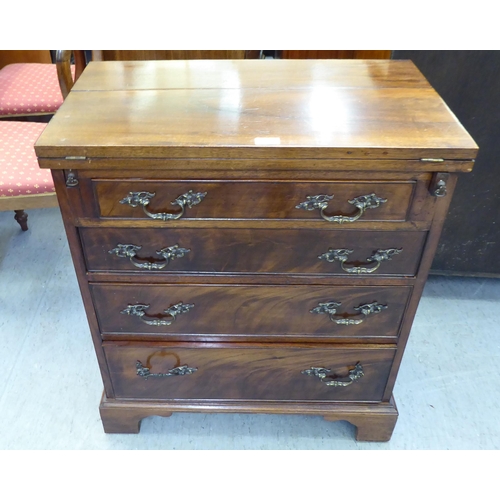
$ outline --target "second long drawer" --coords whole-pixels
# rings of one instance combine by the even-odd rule
[[[402,317],[412,288],[405,286],[382,287],[324,286],[315,285],[283,286],[247,285],[243,286],[225,285],[178,285],[90,284],[102,334],[105,338],[138,337],[213,340],[257,338],[275,340],[294,337],[303,340],[341,338],[352,338],[393,340],[397,337]]]
[[[427,233],[418,231],[378,231],[289,229],[205,228],[110,228],[86,227],[80,229],[88,271],[154,273],[174,272],[255,274],[260,273],[359,275],[415,276]]]

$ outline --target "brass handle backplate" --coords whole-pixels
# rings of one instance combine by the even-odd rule
[[[449,181],[450,177],[450,173],[440,172],[433,173],[434,174],[429,187],[431,194],[436,197],[443,197],[447,195],[447,185]]]
[[[329,386],[338,387],[345,387],[350,385],[364,376],[363,367],[358,361],[354,368],[350,369],[347,377],[339,377],[338,375],[332,374],[332,370],[321,367],[312,367],[301,372],[303,374],[317,377],[322,382]]]
[[[175,220],[181,218],[184,214],[186,206],[190,208],[198,204],[203,200],[207,193],[195,193],[191,190],[177,198],[170,204],[180,206],[181,211],[177,213],[153,213],[147,210],[150,201],[155,195],[155,193],[143,192],[131,192],[119,202],[122,204],[127,204],[133,207],[141,206],[145,214],[149,217],[156,220]]]
[[[143,247],[131,244],[118,244],[116,248],[112,249],[108,253],[124,258],[129,258],[131,263],[136,267],[140,269],[153,270],[160,270],[167,266],[168,263],[176,258],[180,258],[190,251],[190,249],[180,248],[176,245],[156,251],[157,254],[161,256],[164,259],[156,262],[142,261],[136,259],[137,252]]]
[[[368,209],[378,208],[383,203],[387,202],[387,199],[380,198],[374,193],[360,196],[347,201],[359,210],[355,215],[351,216],[340,215],[328,216],[324,213],[328,206],[328,202],[333,199],[334,195],[323,195],[307,196],[306,201],[299,204],[294,208],[312,211],[313,210],[318,209],[322,218],[329,222],[334,222],[339,224],[356,222],[364,213]]]
[[[146,367],[138,360],[136,363],[136,371],[137,375],[147,379],[151,377],[160,378],[164,377],[188,375],[192,374],[197,371],[197,368],[192,368],[185,365],[173,368],[165,373],[151,373],[150,369]]]
[[[368,315],[373,314],[377,314],[388,307],[387,305],[382,305],[375,302],[367,304],[363,304],[353,309],[360,312],[355,318],[344,317],[336,314],[338,309],[341,305],[341,302],[330,301],[323,303],[319,303],[317,307],[313,308],[309,313],[320,314],[328,314],[331,321],[339,325],[343,325],[348,326],[361,324]]]
[[[330,249],[327,252],[317,257],[320,259],[329,262],[339,261],[343,270],[350,274],[369,274],[375,272],[380,266],[383,261],[387,260],[391,260],[391,257],[402,252],[402,249],[378,249],[372,256],[367,259],[368,263],[376,262],[375,267],[367,267],[364,265],[347,267],[346,263],[348,256],[354,251],[350,249]]]
[[[163,311],[170,319],[163,319],[151,317],[146,315],[146,311],[151,305],[142,304],[128,305],[126,309],[122,310],[120,314],[124,314],[139,317],[145,324],[152,326],[168,326],[172,324],[178,315],[186,313],[195,306],[193,304],[184,304],[180,302]]]
[[[446,182],[442,179],[438,181],[436,185],[436,189],[434,191],[434,196],[439,197],[443,197],[447,195]]]
[[[77,187],[79,184],[78,178],[76,174],[76,173],[71,170],[69,170],[66,176],[66,186],[69,188]]]

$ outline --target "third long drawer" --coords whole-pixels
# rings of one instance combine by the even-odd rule
[[[333,286],[311,285],[290,286],[280,285],[165,285],[103,284],[95,283],[90,285],[101,331],[104,338],[160,338],[180,340],[236,340],[255,339],[276,341],[284,339],[309,340],[343,338],[394,341],[397,337],[401,322],[411,291],[410,286]]]

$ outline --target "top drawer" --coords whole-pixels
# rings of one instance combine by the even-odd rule
[[[416,181],[359,182],[337,181],[326,182],[256,181],[204,181],[200,180],[184,181],[142,180],[96,180],[92,181],[98,205],[98,213],[101,218],[164,220],[187,219],[282,219],[299,220],[308,219],[325,220],[333,224],[348,224],[357,221],[406,221],[413,198]]]

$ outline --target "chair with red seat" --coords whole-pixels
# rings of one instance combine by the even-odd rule
[[[15,217],[24,232],[27,228],[27,215],[24,211],[25,209],[54,207],[58,205],[54,187],[50,171],[39,168],[34,149],[34,144],[45,127],[46,123],[4,121],[0,121],[0,211],[11,210],[15,211]]]
[[[16,118],[30,116],[53,115],[63,102],[59,85],[56,67],[54,64],[32,63],[14,63],[0,69],[0,118]]]
[[[15,217],[24,232],[28,229],[26,209],[54,207],[58,204],[50,171],[39,168],[34,149],[34,145],[47,123],[5,120],[0,120],[0,211],[11,210],[15,211]],[[27,116],[37,116],[45,114],[53,114],[62,103],[74,79],[81,74],[85,65],[83,51],[75,51],[76,69],[72,71],[69,62],[69,51],[57,51],[64,54],[57,65],[30,63],[9,65],[0,70],[0,112],[1,118],[7,117],[19,120]],[[37,66],[49,66],[51,71],[40,70]],[[53,84],[54,78],[57,86],[57,92],[54,91]]]

